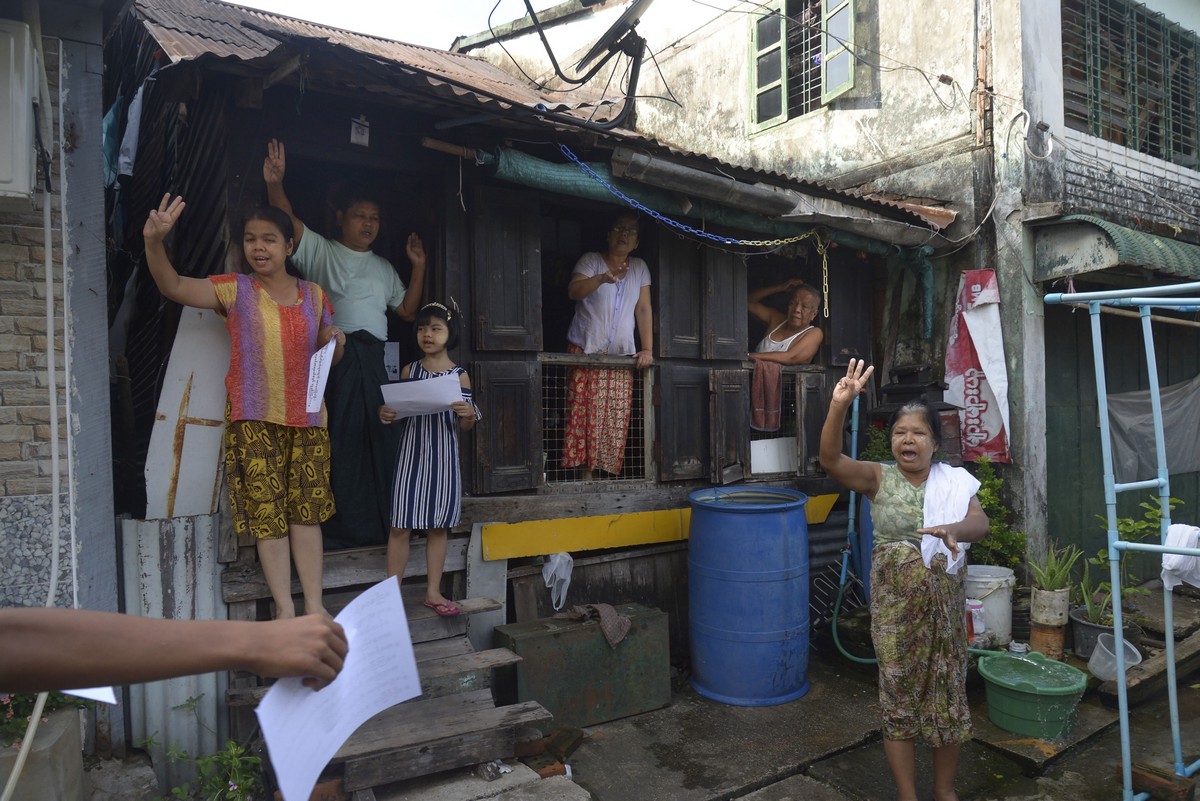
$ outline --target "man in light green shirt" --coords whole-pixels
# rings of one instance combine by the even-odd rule
[[[262,168],[270,203],[292,216],[296,243],[292,259],[306,279],[323,286],[333,304],[336,323],[347,335],[345,352],[341,361],[331,369],[326,395],[331,443],[331,481],[337,512],[322,528],[326,545],[334,548],[385,543],[390,529],[390,505],[397,445],[395,428],[380,424],[377,409],[383,403],[380,386],[388,381],[383,361],[383,345],[387,338],[389,310],[410,323],[421,305],[427,259],[421,239],[413,232],[406,241],[406,252],[412,265],[411,283],[407,289],[390,262],[370,250],[380,231],[381,217],[378,203],[360,196],[349,196],[337,214],[339,239],[328,239],[307,228],[295,215],[282,185],[286,164],[284,144],[272,139]]]

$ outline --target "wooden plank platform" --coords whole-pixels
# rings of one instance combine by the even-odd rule
[[[444,655],[418,661],[418,672],[421,680],[422,698],[440,697],[457,693],[486,689],[491,686],[491,670],[521,662],[521,657],[506,649],[498,648],[479,652],[470,652]],[[226,691],[226,702],[229,707],[255,707],[268,692],[269,686],[235,687]]]
[[[376,716],[360,727],[335,756],[332,764],[343,763],[345,790],[353,791],[513,755],[517,728],[524,726],[540,726],[550,722],[552,716],[535,701],[494,708],[489,689],[398,705]]]
[[[386,577],[386,548],[382,546],[331,551],[324,554],[322,584],[326,591],[349,587],[374,585]],[[257,563],[231,565],[221,575],[223,600],[228,604],[271,597],[263,574]],[[453,535],[449,538],[444,570],[447,574],[465,569],[469,536]],[[425,576],[427,572],[425,541],[421,539],[412,542],[404,577]],[[292,595],[301,595],[301,590],[298,579],[292,579]]]

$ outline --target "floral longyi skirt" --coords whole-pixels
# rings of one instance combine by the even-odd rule
[[[883,737],[892,740],[922,740],[935,747],[958,744],[971,738],[971,721],[966,692],[967,658],[967,638],[965,624],[965,566],[955,575],[945,573],[945,556],[936,556],[931,567],[925,567],[919,551],[909,543],[887,543],[875,547],[872,554],[871,585],[872,636],[879,663],[879,689],[883,720]]]

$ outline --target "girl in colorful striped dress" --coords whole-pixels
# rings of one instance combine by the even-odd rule
[[[291,593],[291,563],[293,559],[303,592],[305,613],[327,614],[322,601],[322,569],[323,547],[320,526],[335,510],[329,484],[330,454],[324,404],[317,412],[307,412],[309,365],[313,354],[335,338],[334,362],[341,358],[346,336],[332,325],[332,307],[320,286],[289,275],[286,264],[294,243],[291,219],[276,208],[257,209],[245,218],[242,245],[247,273],[214,275],[201,279],[179,276],[166,254],[163,241],[185,208],[182,198],[167,195],[149,215],[143,231],[149,272],[165,298],[184,305],[215,310],[224,318],[231,341],[230,367],[226,378],[228,413],[225,441],[226,477],[236,532],[256,536],[259,559],[279,618],[294,617],[295,608]]]
[[[424,604],[441,616],[454,616],[460,613],[459,606],[441,594],[440,588],[446,555],[449,529],[458,523],[461,506],[461,476],[459,458],[458,431],[469,431],[482,416],[474,403],[469,378],[465,370],[451,361],[447,352],[458,342],[458,313],[439,303],[430,303],[421,308],[415,322],[418,345],[424,358],[403,367],[401,379],[427,379],[451,374],[458,376],[462,398],[445,411],[403,419],[392,504],[392,521],[387,552],[388,573],[402,581],[409,554],[409,542],[412,529],[425,529],[427,537],[427,586]],[[397,411],[385,405],[379,408],[379,419],[386,425],[397,420]]]

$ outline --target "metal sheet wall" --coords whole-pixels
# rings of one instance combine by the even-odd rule
[[[218,515],[146,521],[122,520],[125,611],[130,614],[171,619],[227,619],[227,610],[220,593],[220,568],[216,558],[219,533]],[[128,692],[127,725],[134,745],[150,740],[146,748],[150,752],[161,787],[167,790],[195,779],[195,767],[191,761],[167,762],[167,749],[183,750],[193,757],[206,756],[216,752],[229,736],[225,702],[228,674],[221,672],[129,686]]]

